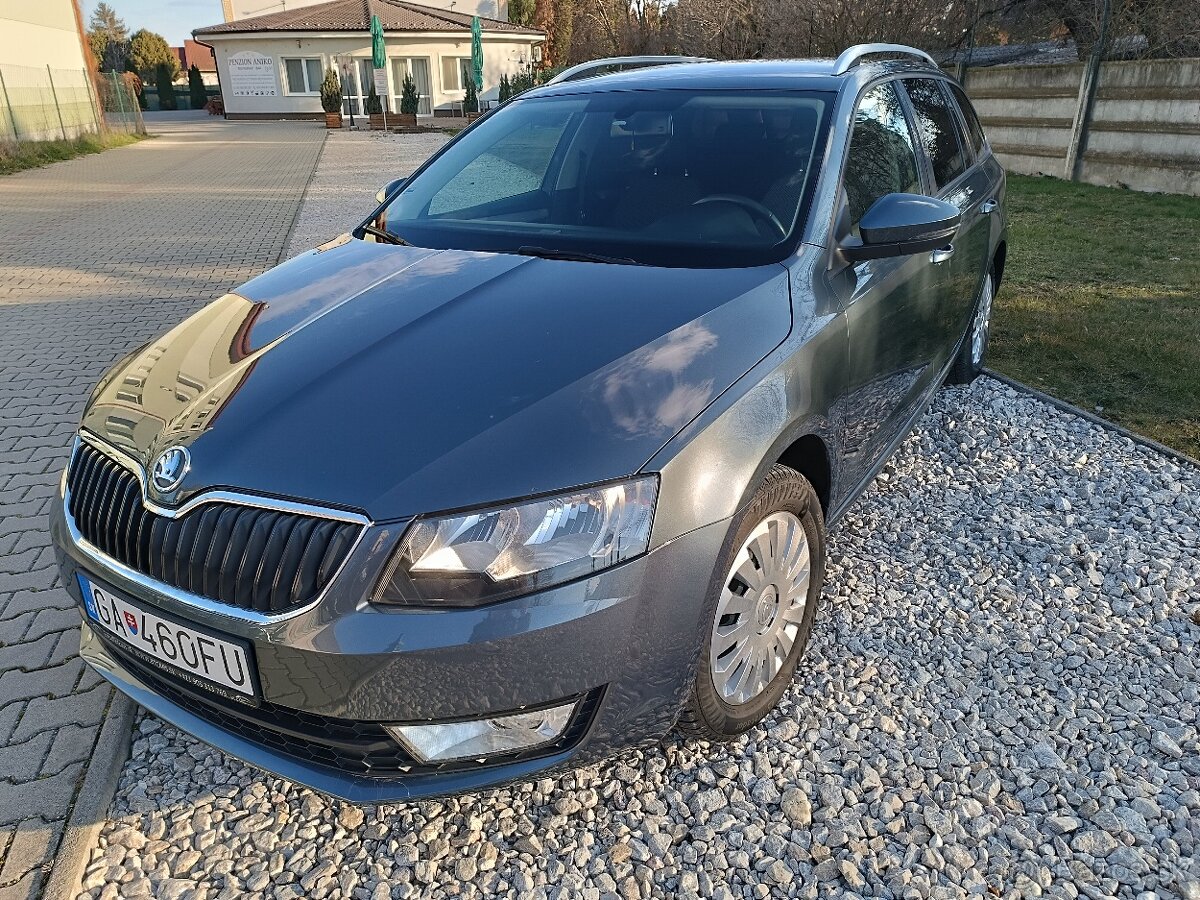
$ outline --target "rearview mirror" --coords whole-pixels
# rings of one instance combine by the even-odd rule
[[[377,203],[382,204],[388,200],[402,188],[406,180],[405,178],[399,178],[391,181],[378,190],[375,196]]]
[[[892,193],[879,198],[863,216],[859,223],[861,239],[855,243],[853,237],[841,245],[841,252],[849,261],[858,261],[914,254],[938,249],[949,243],[956,233],[960,218],[959,209],[952,204],[927,196],[903,193]]]

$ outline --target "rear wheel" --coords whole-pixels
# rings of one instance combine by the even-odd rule
[[[817,495],[808,480],[787,466],[774,465],[756,495],[732,527],[717,568],[718,576],[706,606],[707,637],[698,661],[693,687],[678,724],[682,733],[708,740],[727,741],[751,728],[773,710],[789,684],[809,639],[824,578],[825,548],[822,515]]]
[[[946,384],[966,384],[972,382],[982,370],[986,357],[990,335],[990,325],[995,289],[995,279],[994,270],[990,268],[983,282],[970,329],[946,378]]]

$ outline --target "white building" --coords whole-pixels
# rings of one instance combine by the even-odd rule
[[[436,8],[398,0],[337,0],[233,21],[193,31],[195,39],[214,48],[225,111],[229,118],[321,118],[319,89],[326,68],[333,65],[341,75],[344,113],[362,114],[372,81],[370,18],[378,14],[385,33],[387,95],[383,98],[388,110],[398,111],[404,75],[411,75],[421,96],[419,115],[454,115],[460,112],[471,58],[471,12]],[[545,36],[542,31],[482,17],[484,62],[482,92],[494,94],[501,75],[514,75],[528,68]]]

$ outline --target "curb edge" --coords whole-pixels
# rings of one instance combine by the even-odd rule
[[[1163,444],[1151,438],[1137,433],[1087,410],[1069,403],[986,367],[981,370],[981,374],[1034,397],[1042,402],[1084,419],[1105,429],[1120,435],[1139,445],[1172,459],[1176,462],[1200,469],[1200,461],[1180,451]]]
[[[123,767],[131,748],[134,717],[137,705],[116,688],[73,807],[62,836],[42,894],[43,900],[73,900],[82,892],[82,879],[99,831],[107,819]]]

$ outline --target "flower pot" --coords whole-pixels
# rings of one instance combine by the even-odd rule
[[[340,129],[342,126],[342,116],[341,112],[325,112],[325,124],[328,129]]]
[[[371,130],[381,130],[385,128],[384,113],[371,113],[369,116]]]
[[[415,113],[398,113],[392,115],[389,119],[389,126],[402,127],[415,127],[417,123],[417,118]]]

